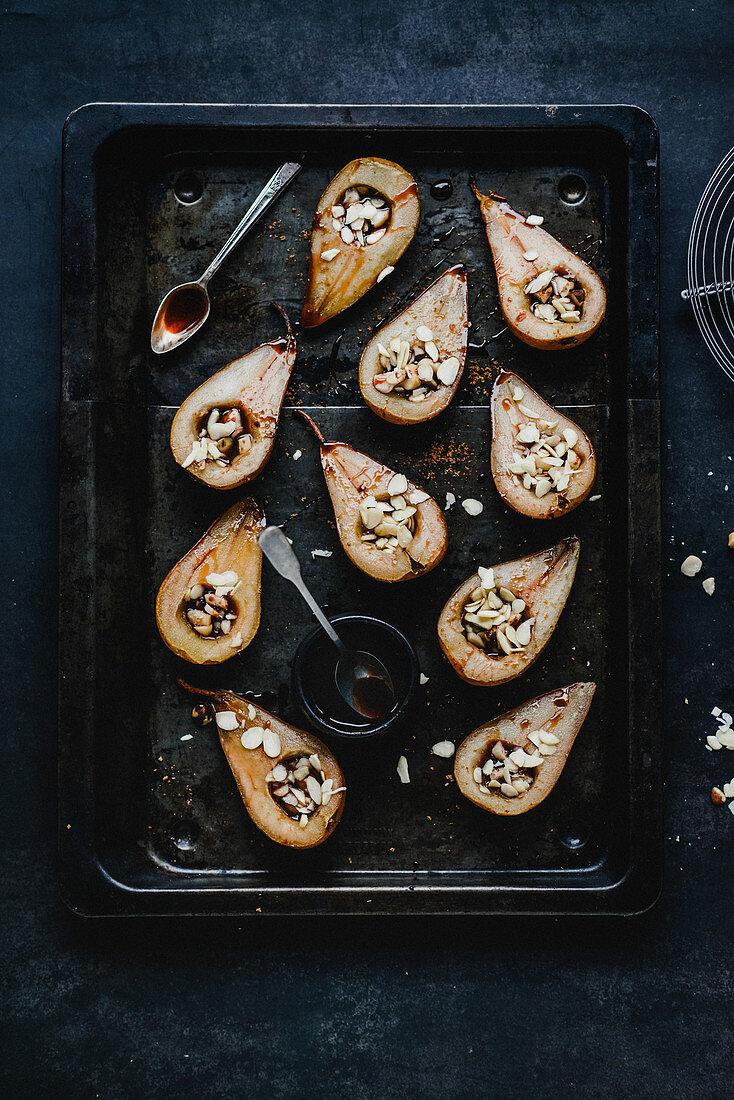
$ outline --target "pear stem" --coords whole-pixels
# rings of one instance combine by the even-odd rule
[[[504,197],[492,190],[490,190],[484,193],[479,189],[474,175],[470,175],[469,181],[471,190],[472,190],[476,198],[481,202],[482,199],[489,199],[493,201],[498,201],[503,202],[507,201]]]
[[[221,693],[217,691],[213,691],[208,689],[196,688],[189,684],[181,678],[178,678],[177,682],[182,688],[190,694],[197,697],[202,697],[214,699],[218,699]]]
[[[288,343],[291,344],[295,339],[290,320],[285,310],[277,302],[271,302],[271,307],[277,311],[281,316],[286,326]]]
[[[304,420],[312,430],[319,442],[322,446],[326,441],[321,431],[318,426],[310,416],[301,409],[297,408],[293,411]]]

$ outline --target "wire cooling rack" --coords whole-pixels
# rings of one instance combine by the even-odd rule
[[[705,188],[694,217],[689,240],[687,267],[687,288],[682,291],[682,298],[690,301],[701,333],[714,358],[733,382],[734,379],[734,149],[731,149],[718,166]]]

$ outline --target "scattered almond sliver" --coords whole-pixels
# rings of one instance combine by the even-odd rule
[[[215,715],[215,720],[217,727],[225,731],[233,731],[239,727],[239,721],[235,712],[229,711],[218,711]]]
[[[243,731],[240,739],[243,747],[247,749],[252,750],[259,748],[262,743],[264,734],[264,729],[260,726],[254,725]]]
[[[682,563],[680,568],[682,575],[689,577],[694,577],[699,573],[703,565],[702,559],[695,555],[689,555]]]
[[[734,729],[732,726],[733,719],[731,714],[727,712],[723,712],[720,707],[715,706],[711,712],[712,716],[716,719],[718,726],[717,732],[706,737],[706,747],[708,751],[718,751],[724,748],[730,750],[734,750]]]

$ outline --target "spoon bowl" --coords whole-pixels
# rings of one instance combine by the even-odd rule
[[[157,354],[164,354],[190,338],[208,319],[211,304],[205,282],[199,280],[180,284],[169,292],[162,301],[155,316],[151,332],[151,349]]]
[[[381,661],[367,651],[347,649],[339,657],[335,671],[335,682],[342,697],[358,713],[371,720],[382,720],[388,715],[395,702],[395,688],[389,672]]]
[[[384,719],[369,719],[347,705],[337,687],[335,669],[338,655],[326,633],[318,625],[301,639],[293,659],[291,679],[293,695],[307,722],[321,734],[346,739],[353,742],[384,736],[402,724],[408,714],[418,688],[420,668],[415,650],[405,635],[392,624],[368,615],[346,613],[330,617],[330,622],[349,647],[363,647],[379,655],[389,669],[395,691],[395,703]]]

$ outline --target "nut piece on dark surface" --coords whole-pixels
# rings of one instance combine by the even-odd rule
[[[717,787],[713,787],[710,796],[712,804],[717,805],[724,805],[726,802],[726,798],[722,790]]]
[[[200,702],[193,707],[191,716],[195,724],[199,726],[205,726],[212,722],[213,716],[211,705],[204,702]]]

